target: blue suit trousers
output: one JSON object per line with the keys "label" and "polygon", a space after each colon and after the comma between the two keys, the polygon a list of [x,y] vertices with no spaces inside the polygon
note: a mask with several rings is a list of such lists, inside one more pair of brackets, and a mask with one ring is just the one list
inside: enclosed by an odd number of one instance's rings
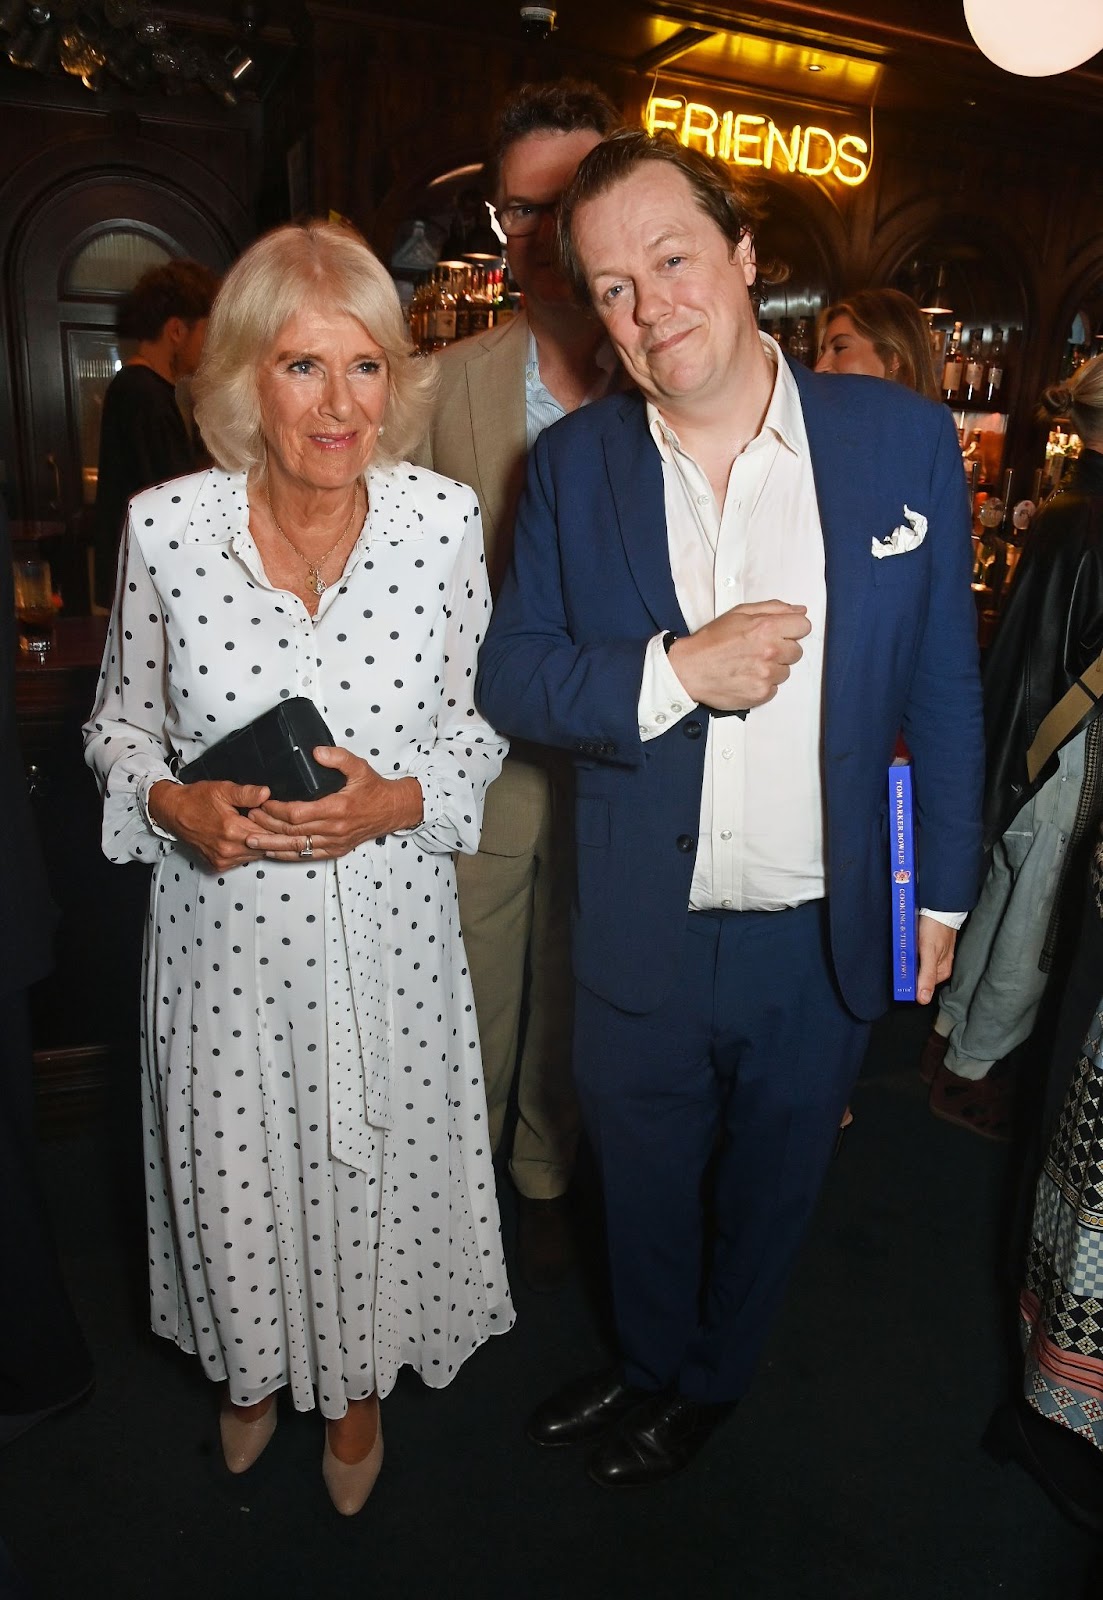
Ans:
{"label": "blue suit trousers", "polygon": [[575,1002],[575,1071],[582,1112],[600,1166],[616,1324],[627,1381],[649,1389],[673,1388],[694,1400],[712,1403],[738,1400],[750,1382],[818,1196],[836,1142],[837,1130],[868,1043],[869,1025],[853,1018],[838,993],[827,949],[825,902],[814,902],[779,912],[690,912],[674,990],[658,1009],[639,1015],[623,1012],[580,985]]}

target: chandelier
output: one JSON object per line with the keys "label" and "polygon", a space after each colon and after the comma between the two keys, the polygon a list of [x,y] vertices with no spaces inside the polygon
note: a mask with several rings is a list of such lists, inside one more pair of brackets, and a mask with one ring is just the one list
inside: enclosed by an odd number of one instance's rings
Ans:
{"label": "chandelier", "polygon": [[180,93],[195,87],[208,91],[227,106],[236,106],[244,79],[255,70],[256,39],[264,16],[256,0],[245,0],[239,7],[233,41],[227,48],[211,47],[208,37],[172,30],[145,0],[0,0],[0,52],[14,66],[49,76],[61,72],[79,79],[88,89],[99,90],[112,81],[136,92],[159,86],[167,93]]}

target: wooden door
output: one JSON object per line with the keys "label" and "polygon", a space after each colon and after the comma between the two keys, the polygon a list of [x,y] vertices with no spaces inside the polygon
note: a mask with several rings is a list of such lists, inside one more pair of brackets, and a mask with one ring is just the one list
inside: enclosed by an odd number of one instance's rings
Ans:
{"label": "wooden door", "polygon": [[53,536],[49,541],[67,610],[84,610],[87,604],[86,521],[94,496],[102,397],[124,354],[114,332],[119,301],[147,267],[175,257],[192,257],[221,273],[237,253],[233,240],[188,197],[160,179],[104,172],[87,175],[51,190],[32,210],[13,251],[14,343],[17,357],[16,394],[24,517]]}

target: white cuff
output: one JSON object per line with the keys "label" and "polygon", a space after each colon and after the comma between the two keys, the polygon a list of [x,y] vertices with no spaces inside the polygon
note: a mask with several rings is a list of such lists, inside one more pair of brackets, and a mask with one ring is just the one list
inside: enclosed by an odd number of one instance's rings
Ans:
{"label": "white cuff", "polygon": [[663,642],[666,635],[660,633],[650,640],[646,650],[638,706],[638,724],[641,741],[646,743],[667,731],[698,704],[685,690],[672,666]]}
{"label": "white cuff", "polygon": [[144,821],[150,832],[162,840],[172,843],[178,842],[177,836],[166,830],[155,821],[150,812],[148,801],[150,791],[156,783],[167,781],[179,784],[179,780],[167,773],[149,774],[140,780],[136,792],[138,807]]}
{"label": "white cuff", "polygon": [[921,908],[918,915],[927,917],[952,929],[959,930],[968,916],[968,912],[942,912]]}

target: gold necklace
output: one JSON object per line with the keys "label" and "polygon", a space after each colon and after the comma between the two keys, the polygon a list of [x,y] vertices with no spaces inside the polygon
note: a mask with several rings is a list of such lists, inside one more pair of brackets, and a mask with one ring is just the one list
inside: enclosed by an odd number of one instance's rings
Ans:
{"label": "gold necklace", "polygon": [[269,513],[276,530],[287,545],[304,563],[307,569],[309,584],[316,596],[320,598],[328,586],[322,575],[321,568],[348,536],[355,518],[359,500],[358,488],[354,486],[354,495],[352,513],[341,535],[328,551],[315,560],[311,560],[290,540],[280,525],[273,509],[267,482],[265,488],[265,495]]}

